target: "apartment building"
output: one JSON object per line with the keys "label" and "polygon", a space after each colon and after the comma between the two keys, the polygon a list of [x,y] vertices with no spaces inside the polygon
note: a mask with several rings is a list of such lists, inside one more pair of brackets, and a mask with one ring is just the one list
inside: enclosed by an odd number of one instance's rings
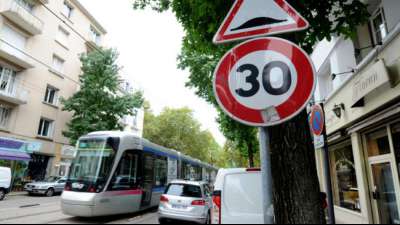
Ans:
{"label": "apartment building", "polygon": [[[371,17],[369,22],[357,28],[357,36],[352,39],[346,39],[342,37],[334,37],[332,41],[323,41],[316,46],[312,57],[318,71],[318,84],[315,99],[325,103],[325,109],[330,155],[331,171],[336,217],[339,223],[400,223],[400,179],[399,175],[400,165],[400,13],[400,0],[363,0],[368,6]],[[324,182],[322,150],[318,149],[316,153],[317,162],[322,189],[326,190]]]}
{"label": "apartment building", "polygon": [[[123,127],[124,132],[129,132],[134,134],[139,137],[143,137],[144,121],[144,117],[145,113],[143,108],[139,109],[132,109],[132,111],[133,115],[127,115],[122,118],[120,122]],[[135,88],[133,86],[130,82],[126,80],[122,80],[120,87],[121,94],[132,94],[135,92]]]}
{"label": "apartment building", "polygon": [[80,63],[79,55],[92,50],[101,45],[106,31],[96,20],[81,4],[78,0],[0,0],[0,166],[7,166],[13,169],[13,190],[21,190],[24,182],[41,179],[50,175],[63,175],[67,174],[71,159],[74,155],[74,148],[62,134],[66,128],[66,124],[71,118],[71,114],[61,110],[60,97],[67,98],[73,95],[79,88]]}

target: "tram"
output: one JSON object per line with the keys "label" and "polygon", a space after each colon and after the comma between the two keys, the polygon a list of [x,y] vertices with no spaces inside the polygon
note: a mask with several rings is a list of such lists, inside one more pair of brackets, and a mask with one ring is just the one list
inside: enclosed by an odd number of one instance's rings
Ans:
{"label": "tram", "polygon": [[95,132],[80,138],[77,144],[77,150],[61,200],[62,210],[64,214],[81,217],[93,217],[132,213],[158,206],[160,198],[169,182],[176,179],[203,181],[213,183],[217,172],[217,168],[170,149],[164,148],[127,132]]}

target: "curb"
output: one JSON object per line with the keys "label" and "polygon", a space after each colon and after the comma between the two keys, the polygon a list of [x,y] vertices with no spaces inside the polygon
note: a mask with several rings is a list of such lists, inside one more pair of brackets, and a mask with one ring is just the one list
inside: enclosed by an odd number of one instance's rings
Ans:
{"label": "curb", "polygon": [[29,194],[26,192],[12,192],[7,195],[11,197],[18,196],[26,196]]}

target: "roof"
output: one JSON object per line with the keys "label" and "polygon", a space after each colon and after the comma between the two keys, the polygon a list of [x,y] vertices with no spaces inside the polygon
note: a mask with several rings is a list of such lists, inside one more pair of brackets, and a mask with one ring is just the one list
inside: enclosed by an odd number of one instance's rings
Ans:
{"label": "roof", "polygon": [[81,12],[85,14],[84,15],[88,17],[88,18],[92,23],[93,26],[104,35],[107,34],[107,30],[103,27],[87,9],[81,4],[79,0],[69,0],[77,7],[78,7]]}
{"label": "roof", "polygon": [[188,161],[186,162],[197,164],[201,166],[216,170],[219,169],[214,166],[183,154],[180,152],[176,150],[171,149],[155,144],[143,138],[141,138],[130,132],[118,131],[99,131],[97,132],[93,132],[86,135],[82,137],[83,139],[93,137],[100,137],[98,138],[107,137],[128,138],[136,138],[137,140],[141,140],[143,147],[153,147],[163,151],[172,155],[176,155],[178,157],[182,159],[182,161]]}
{"label": "roof", "polygon": [[201,181],[195,181],[179,180],[173,180],[173,181],[169,183],[171,184],[180,184],[191,185],[198,186],[202,185],[207,184],[207,182]]}

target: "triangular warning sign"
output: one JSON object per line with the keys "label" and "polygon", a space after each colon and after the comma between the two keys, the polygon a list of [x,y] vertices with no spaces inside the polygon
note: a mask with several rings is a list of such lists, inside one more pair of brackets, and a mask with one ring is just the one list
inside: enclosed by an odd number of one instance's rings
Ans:
{"label": "triangular warning sign", "polygon": [[213,41],[217,44],[256,37],[303,30],[308,28],[309,24],[299,13],[284,0],[236,0],[233,6],[225,20],[215,36]]}

